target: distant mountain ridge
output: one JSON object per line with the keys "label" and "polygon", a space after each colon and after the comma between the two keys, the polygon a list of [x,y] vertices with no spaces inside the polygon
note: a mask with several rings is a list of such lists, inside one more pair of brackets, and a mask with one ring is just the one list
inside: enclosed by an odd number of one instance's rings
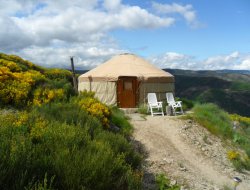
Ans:
{"label": "distant mountain ridge", "polygon": [[[78,74],[83,74],[89,71],[90,70],[75,70],[75,73]],[[71,71],[71,70],[70,69],[70,71]]]}
{"label": "distant mountain ridge", "polygon": [[175,77],[175,88],[176,96],[189,99],[200,102],[210,102],[214,103],[218,105],[225,110],[231,113],[236,113],[245,116],[250,116],[250,71],[221,70],[209,71],[204,70],[200,71],[187,70],[171,69],[163,69],[166,71],[174,75]]}
{"label": "distant mountain ridge", "polygon": [[206,77],[210,76],[214,77],[223,78],[226,80],[230,80],[230,79],[234,80],[237,79],[238,76],[239,80],[245,80],[250,81],[250,70],[190,70],[172,69],[162,69],[174,75],[186,75],[193,76]]}
{"label": "distant mountain ridge", "polygon": [[200,74],[211,74],[215,73],[220,74],[220,73],[227,74],[245,74],[250,75],[250,70],[231,70],[227,69],[221,70],[188,70],[178,69],[174,69],[164,68],[166,69],[162,69],[169,72],[173,72],[177,74],[187,73]]}

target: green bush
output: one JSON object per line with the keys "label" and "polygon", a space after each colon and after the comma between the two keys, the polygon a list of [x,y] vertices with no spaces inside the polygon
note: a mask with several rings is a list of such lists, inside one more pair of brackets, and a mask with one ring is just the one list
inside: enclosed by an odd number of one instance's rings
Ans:
{"label": "green bush", "polygon": [[185,98],[176,98],[176,101],[182,101],[182,107],[184,111],[192,109],[194,105],[194,102],[191,100],[189,100]]}
{"label": "green bush", "polygon": [[170,180],[164,175],[166,174],[159,174],[157,175],[156,176],[156,183],[158,188],[156,189],[161,190],[180,190],[180,186],[178,185],[170,185]]}
{"label": "green bush", "polygon": [[75,104],[65,102],[63,103],[53,103],[44,105],[31,109],[30,112],[18,112],[9,110],[3,111],[0,115],[0,183],[0,189],[85,189],[140,189],[141,177],[138,172],[140,168],[141,157],[134,150],[132,146],[124,137],[121,133],[113,133],[108,130],[103,130],[100,121],[89,115]]}
{"label": "green bush", "polygon": [[116,126],[120,128],[122,134],[126,135],[130,135],[132,132],[133,128],[131,124],[130,124],[128,120],[130,118],[126,118],[125,114],[117,107],[112,107],[111,110],[111,122],[116,125]]}
{"label": "green bush", "polygon": [[140,104],[138,109],[138,113],[146,115],[148,114],[148,108],[146,104]]}

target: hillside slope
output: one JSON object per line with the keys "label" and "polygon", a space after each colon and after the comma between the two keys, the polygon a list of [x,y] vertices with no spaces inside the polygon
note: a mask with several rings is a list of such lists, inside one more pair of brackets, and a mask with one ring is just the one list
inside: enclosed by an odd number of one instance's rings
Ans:
{"label": "hillside slope", "polygon": [[175,76],[176,85],[175,83],[176,95],[178,97],[185,98],[201,102],[210,102],[214,103],[218,105],[225,110],[231,113],[236,113],[245,116],[250,116],[250,79],[250,74],[244,74],[229,72],[207,71],[199,71],[177,70],[166,70],[171,73]]}

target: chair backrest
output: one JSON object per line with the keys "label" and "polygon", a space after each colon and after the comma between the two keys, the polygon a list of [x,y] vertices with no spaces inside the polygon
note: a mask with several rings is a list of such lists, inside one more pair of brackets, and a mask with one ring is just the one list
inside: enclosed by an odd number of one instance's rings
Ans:
{"label": "chair backrest", "polygon": [[173,93],[166,93],[167,103],[174,103],[175,102],[174,98]]}
{"label": "chair backrest", "polygon": [[157,104],[157,100],[156,93],[148,93],[147,97],[148,99],[148,103],[152,104],[154,104],[152,105]]}

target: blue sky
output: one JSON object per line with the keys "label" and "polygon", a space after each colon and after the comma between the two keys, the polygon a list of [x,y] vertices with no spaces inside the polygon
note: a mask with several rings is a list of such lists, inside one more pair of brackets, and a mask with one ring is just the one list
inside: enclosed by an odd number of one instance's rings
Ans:
{"label": "blue sky", "polygon": [[[113,36],[121,41],[121,44],[132,49],[139,49],[140,47],[144,47],[142,51],[137,50],[139,54],[146,56],[149,54],[156,55],[168,51],[172,51],[195,56],[198,58],[203,59],[220,54],[228,54],[232,52],[237,51],[248,53],[250,52],[250,1],[248,0],[231,1],[205,0],[194,1],[177,1],[177,3],[183,4],[187,2],[192,5],[196,13],[198,22],[200,26],[194,27],[189,27],[182,18],[178,17],[178,21],[172,27],[166,28],[161,28],[153,30],[138,30],[134,31],[120,30],[112,32]],[[175,1],[156,1],[163,3],[171,3]],[[146,1],[147,5],[151,1]]]}
{"label": "blue sky", "polygon": [[196,70],[209,69],[250,69],[250,0],[185,0],[181,1],[159,0],[146,1],[124,0],[74,0],[70,1],[64,0],[53,1],[49,0],[0,0],[0,23],[2,30],[0,30],[0,51],[5,53],[16,54],[43,66],[69,68],[69,57],[74,55],[77,68],[82,69],[90,69],[119,53],[129,52],[141,56],[161,68],[192,69]]}

